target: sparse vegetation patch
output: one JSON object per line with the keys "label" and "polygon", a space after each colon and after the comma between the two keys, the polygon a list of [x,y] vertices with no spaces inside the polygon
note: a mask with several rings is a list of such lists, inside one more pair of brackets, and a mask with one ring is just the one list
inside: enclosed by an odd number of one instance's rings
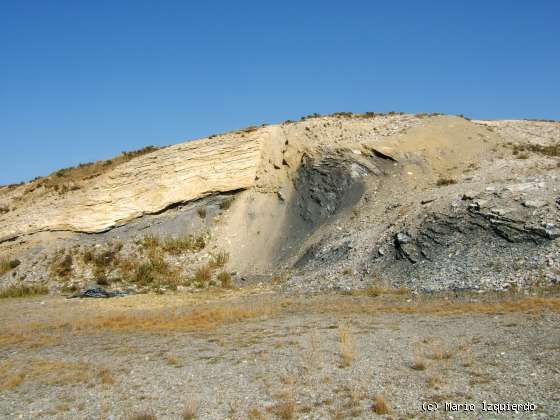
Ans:
{"label": "sparse vegetation patch", "polygon": [[547,145],[543,145],[531,143],[527,144],[516,144],[512,145],[513,151],[513,155],[517,156],[518,159],[526,159],[529,157],[528,152],[530,152],[550,157],[560,157],[560,143],[556,143]]}
{"label": "sparse vegetation patch", "polygon": [[229,260],[229,255],[228,253],[224,251],[220,251],[212,257],[212,259],[210,263],[211,266],[215,268],[219,268],[224,267]]}
{"label": "sparse vegetation patch", "polygon": [[234,287],[234,284],[231,276],[228,272],[222,271],[224,272],[220,272],[217,276],[217,280],[222,288],[230,289]]}
{"label": "sparse vegetation patch", "polygon": [[450,178],[441,178],[437,180],[436,185],[439,186],[446,186],[455,184],[458,182],[454,179]]}
{"label": "sparse vegetation patch", "polygon": [[346,325],[339,325],[338,332],[339,343],[340,355],[340,367],[345,368],[351,366],[352,362],[354,358],[353,347],[348,326]]}
{"label": "sparse vegetation patch", "polygon": [[7,286],[0,289],[0,298],[5,298],[26,297],[40,295],[48,294],[48,287],[44,285],[34,285],[16,284],[12,284],[14,285]]}
{"label": "sparse vegetation patch", "polygon": [[26,192],[32,192],[39,188],[43,188],[47,191],[53,191],[61,195],[63,195],[71,191],[79,190],[81,182],[95,178],[122,164],[135,158],[158,150],[160,148],[153,146],[148,146],[138,150],[126,152],[112,159],[80,164],[74,167],[60,169],[53,173],[45,177],[38,177],[31,182]]}
{"label": "sparse vegetation patch", "polygon": [[383,395],[379,394],[375,396],[374,401],[372,408],[372,409],[376,414],[381,415],[385,415],[390,413],[390,410],[388,405]]}
{"label": "sparse vegetation patch", "polygon": [[1,258],[0,261],[0,276],[1,276],[19,266],[22,263],[17,259]]}
{"label": "sparse vegetation patch", "polygon": [[64,250],[60,250],[55,253],[51,262],[49,270],[52,277],[56,279],[63,280],[68,280],[72,274],[74,261],[73,257],[71,252]]}
{"label": "sparse vegetation patch", "polygon": [[219,206],[220,209],[225,210],[229,209],[234,200],[235,199],[230,197],[222,201]]}
{"label": "sparse vegetation patch", "polygon": [[[177,290],[179,286],[194,286],[199,288],[217,285],[211,280],[214,269],[224,267],[230,257],[226,252],[219,252],[212,256],[204,265],[197,270],[184,265],[185,258],[176,259],[186,254],[199,252],[206,247],[208,235],[204,234],[159,236],[155,234],[147,234],[136,240],[128,243],[126,249],[121,241],[109,241],[102,245],[91,245],[84,247],[76,247],[57,251],[49,264],[49,274],[60,283],[62,292],[76,292],[83,278],[93,278],[99,286],[110,286],[115,283],[122,282],[134,284],[141,291],[152,290],[158,292],[169,290]],[[222,275],[225,287],[231,287],[231,283]]]}

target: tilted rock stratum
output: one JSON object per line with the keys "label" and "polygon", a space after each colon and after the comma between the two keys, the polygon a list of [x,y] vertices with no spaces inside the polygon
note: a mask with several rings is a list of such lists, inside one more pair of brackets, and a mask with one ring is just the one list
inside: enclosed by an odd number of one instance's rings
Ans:
{"label": "tilted rock stratum", "polygon": [[[0,216],[0,240],[46,230],[65,230],[81,232],[100,232],[143,215],[159,212],[176,203],[194,200],[214,193],[243,189],[253,186],[260,155],[261,141],[253,136],[238,138],[225,136],[221,138],[207,139],[168,147],[136,158],[84,184],[80,189],[69,191],[62,196],[58,194],[37,194],[26,201],[25,205],[17,206],[15,210]],[[26,186],[22,186],[10,192],[13,201],[26,194]]]}
{"label": "tilted rock stratum", "polygon": [[[357,136],[369,134],[363,141],[368,142],[381,136],[373,132],[380,125],[381,135],[386,135],[415,123],[413,118],[401,120],[389,117],[389,124],[366,120],[346,127],[323,127],[322,133],[317,129],[310,138],[309,124],[298,124],[292,127],[270,126],[249,129],[167,147],[133,159],[91,180],[84,180],[78,189],[71,189],[62,195],[31,184],[0,191],[0,205],[12,210],[0,215],[0,241],[36,232],[64,230],[80,232],[99,232],[127,222],[144,214],[156,213],[174,204],[195,200],[214,193],[245,189],[257,185],[262,188],[276,189],[279,181],[273,171],[291,161],[292,165],[298,165],[303,149],[312,150],[309,146],[321,144],[332,146],[342,142],[337,138],[338,131]],[[291,146],[300,143],[306,144],[299,149]]]}
{"label": "tilted rock stratum", "polygon": [[[362,114],[341,113],[326,117],[314,116],[293,122],[249,128],[109,161],[59,172],[23,185],[0,187],[0,257],[15,258],[22,264],[2,276],[8,282],[42,282],[67,287],[94,281],[162,286],[162,279],[173,278],[173,287],[205,287],[216,282],[217,277],[199,279],[197,271],[206,261],[216,277],[216,266],[223,267],[236,283],[270,280],[289,290],[350,289],[380,283],[422,290],[503,288],[560,281],[558,241],[560,221],[560,123],[537,121],[472,121],[461,117],[420,114]],[[133,268],[144,261],[161,270],[160,276],[141,280]]]}

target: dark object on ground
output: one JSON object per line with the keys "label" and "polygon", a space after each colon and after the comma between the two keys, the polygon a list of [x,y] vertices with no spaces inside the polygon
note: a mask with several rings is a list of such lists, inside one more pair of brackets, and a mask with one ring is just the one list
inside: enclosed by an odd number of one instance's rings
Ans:
{"label": "dark object on ground", "polygon": [[121,291],[108,291],[102,288],[91,288],[83,290],[69,297],[72,298],[102,298],[119,297],[126,296],[129,292]]}

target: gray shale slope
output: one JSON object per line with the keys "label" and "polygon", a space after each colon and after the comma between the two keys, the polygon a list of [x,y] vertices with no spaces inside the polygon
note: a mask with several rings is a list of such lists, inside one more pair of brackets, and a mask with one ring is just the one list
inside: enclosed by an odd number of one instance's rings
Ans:
{"label": "gray shale slope", "polygon": [[[379,284],[425,291],[476,289],[480,290],[557,284],[560,280],[559,240],[560,234],[560,122],[507,120],[501,121],[474,121],[452,116],[430,115],[341,113],[325,117],[315,116],[277,125],[254,127],[177,145],[143,154],[89,177],[72,178],[63,171],[22,185],[0,187],[0,256],[20,264],[0,276],[0,287],[16,284],[46,284],[53,292],[84,287],[102,281],[108,288],[142,289],[143,285],[128,280],[114,256],[142,261],[146,236],[159,238],[204,237],[202,246],[161,256],[179,278],[173,287],[198,288],[216,285],[214,277],[193,281],[198,270],[221,254],[229,256],[221,264],[237,284],[272,281],[287,291],[349,290]],[[88,250],[107,259],[102,275],[84,257]],[[57,190],[47,188],[53,178],[65,186]],[[161,282],[159,290],[171,287]]]}

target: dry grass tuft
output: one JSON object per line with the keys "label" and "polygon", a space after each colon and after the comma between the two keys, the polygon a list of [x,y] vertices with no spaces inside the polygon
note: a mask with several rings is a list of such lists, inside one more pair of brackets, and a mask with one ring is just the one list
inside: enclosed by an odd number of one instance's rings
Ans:
{"label": "dry grass tuft", "polygon": [[406,296],[410,294],[410,291],[406,288],[403,287],[397,288],[378,286],[371,286],[371,287],[361,290],[354,292],[355,295],[364,295],[371,297],[375,297],[383,295]]}
{"label": "dry grass tuft", "polygon": [[0,391],[10,390],[15,388],[23,382],[25,377],[23,373],[15,369],[12,362],[8,361],[9,362],[0,363]]}
{"label": "dry grass tuft", "polygon": [[247,415],[248,420],[263,420],[266,418],[265,417],[257,407],[252,407],[248,410]]}
{"label": "dry grass tuft", "polygon": [[428,387],[438,389],[441,383],[442,383],[442,379],[440,375],[435,373],[427,377],[427,383]]}
{"label": "dry grass tuft", "polygon": [[353,347],[348,326],[344,325],[340,325],[338,329],[339,342],[340,360],[340,367],[345,368],[351,366],[354,358]]}
{"label": "dry grass tuft", "polygon": [[294,385],[296,382],[296,377],[293,375],[285,375],[280,378],[281,382],[285,385]]}
{"label": "dry grass tuft", "polygon": [[372,409],[376,414],[381,415],[385,415],[390,413],[390,409],[383,395],[379,394],[375,396],[375,397]]}
{"label": "dry grass tuft", "polygon": [[435,342],[430,345],[430,352],[427,356],[433,360],[447,360],[452,358],[454,353],[453,353],[452,349],[445,347],[441,342]]}
{"label": "dry grass tuft", "polygon": [[6,298],[25,297],[41,295],[48,294],[49,291],[47,286],[43,285],[30,285],[18,284],[14,284],[7,287],[0,289],[0,298]]}
{"label": "dry grass tuft", "polygon": [[291,399],[287,399],[289,400],[284,400],[277,403],[274,407],[274,412],[280,419],[285,420],[290,420],[295,418],[296,411],[297,407],[295,402]]}
{"label": "dry grass tuft", "polygon": [[229,260],[229,255],[226,251],[221,251],[216,254],[213,257],[210,263],[211,266],[216,268],[220,268],[224,267]]}
{"label": "dry grass tuft", "polygon": [[166,252],[173,255],[179,255],[186,252],[197,252],[203,249],[206,245],[206,238],[202,235],[195,236],[191,235],[184,235],[186,236],[173,237],[169,237],[164,239],[162,248]]}
{"label": "dry grass tuft", "polygon": [[134,268],[132,276],[129,281],[142,285],[146,285],[159,286],[160,284],[175,283],[177,282],[177,271],[173,268],[160,256],[153,256],[148,260],[140,263]]}
{"label": "dry grass tuft", "polygon": [[140,240],[140,244],[145,250],[155,249],[161,246],[161,242],[159,237],[153,234],[147,234]]}
{"label": "dry grass tuft", "polygon": [[469,379],[469,383],[472,387],[472,385],[487,384],[492,382],[496,380],[489,373],[485,372],[480,372],[472,370],[468,372],[471,377],[470,381]]}
{"label": "dry grass tuft", "polygon": [[152,409],[148,409],[144,411],[136,413],[128,417],[128,420],[157,420],[157,417],[155,413]]}
{"label": "dry grass tuft", "polygon": [[234,200],[234,198],[228,198],[226,199],[220,203],[219,208],[223,210],[228,210],[231,206]]}
{"label": "dry grass tuft", "polygon": [[198,268],[195,272],[193,280],[201,285],[207,283],[211,280],[212,276],[212,267],[209,263]]}
{"label": "dry grass tuft", "polygon": [[51,262],[49,267],[49,271],[51,276],[60,280],[67,280],[71,276],[73,269],[73,258],[71,253],[67,253],[63,250],[56,252]]}
{"label": "dry grass tuft", "polygon": [[13,389],[24,381],[30,381],[45,385],[51,385],[56,386],[90,382],[92,378],[92,370],[90,366],[84,363],[72,363],[55,360],[41,359],[34,359],[17,363],[13,361],[6,361],[0,365],[0,377],[3,378],[0,382],[0,389]]}
{"label": "dry grass tuft", "polygon": [[455,179],[447,178],[441,178],[437,180],[436,185],[439,186],[446,186],[454,184],[458,183],[457,182]]}
{"label": "dry grass tuft", "polygon": [[465,349],[461,357],[461,365],[464,367],[469,367],[473,366],[474,362],[474,359],[473,354],[471,349]]}
{"label": "dry grass tuft", "polygon": [[168,365],[178,367],[182,366],[181,365],[181,361],[177,356],[173,355],[167,355],[165,358],[166,361]]}
{"label": "dry grass tuft", "polygon": [[0,276],[1,276],[15,268],[19,266],[20,265],[20,261],[16,259],[1,258],[0,261]]}
{"label": "dry grass tuft", "polygon": [[222,271],[224,272],[220,272],[217,276],[217,279],[220,284],[221,288],[231,289],[235,287],[231,276],[228,272]]}
{"label": "dry grass tuft", "polygon": [[197,252],[203,249],[206,245],[206,238],[202,235],[192,235],[170,236],[162,238],[152,234],[147,234],[139,241],[142,248],[152,253],[156,252],[160,250],[165,253],[168,253],[174,255],[179,255],[188,252]]}
{"label": "dry grass tuft", "polygon": [[101,383],[105,385],[112,385],[116,382],[110,370],[106,368],[101,368],[98,372],[98,376],[100,380]]}
{"label": "dry grass tuft", "polygon": [[415,356],[413,359],[411,366],[412,369],[414,370],[423,371],[427,368],[427,364],[425,359],[419,356]]}
{"label": "dry grass tuft", "polygon": [[198,409],[198,405],[196,401],[192,400],[188,400],[190,401],[187,401],[184,407],[182,412],[181,417],[184,420],[192,420],[196,418]]}

